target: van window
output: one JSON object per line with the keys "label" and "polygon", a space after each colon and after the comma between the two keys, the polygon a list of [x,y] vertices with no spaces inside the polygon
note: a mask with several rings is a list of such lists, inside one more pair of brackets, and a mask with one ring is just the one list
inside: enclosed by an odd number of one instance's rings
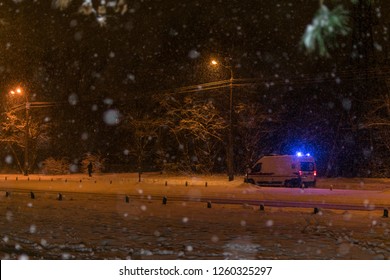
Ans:
{"label": "van window", "polygon": [[257,163],[252,169],[252,172],[260,172],[261,170],[262,163],[261,165],[261,163]]}
{"label": "van window", "polygon": [[315,170],[314,165],[314,163],[312,162],[302,162],[300,163],[301,167],[301,171],[313,171]]}

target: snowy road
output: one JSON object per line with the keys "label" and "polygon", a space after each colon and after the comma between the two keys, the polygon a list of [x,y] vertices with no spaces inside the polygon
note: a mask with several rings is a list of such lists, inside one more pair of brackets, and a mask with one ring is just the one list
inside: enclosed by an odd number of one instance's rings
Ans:
{"label": "snowy road", "polygon": [[[146,178],[141,184],[131,178],[108,178],[104,176],[91,179],[81,179],[29,180],[0,181],[0,208],[0,258],[5,259],[160,259],[390,259],[390,220],[383,217],[383,206],[390,204],[389,189],[381,187],[375,190],[370,186],[369,190],[359,190],[343,189],[293,189],[256,187],[238,182],[222,182],[209,177],[207,186],[201,181],[193,179],[186,184],[169,178]],[[326,209],[326,204],[337,205],[355,205],[366,211]],[[323,203],[319,214],[314,214],[311,207]],[[266,206],[264,211],[259,210],[258,202],[264,202]],[[160,199],[166,195],[168,200],[165,206]],[[62,201],[56,200],[59,192],[64,196]],[[36,199],[31,199],[29,191],[34,191]],[[207,201],[212,201],[212,208],[207,208]],[[5,191],[10,191],[10,195],[6,198]],[[218,204],[225,201],[230,204]],[[124,199],[128,194],[129,200]]]}
{"label": "snowy road", "polygon": [[[325,200],[323,198],[326,194],[321,196],[321,200],[318,199],[318,194],[308,194],[309,201],[301,201],[298,199],[291,200],[292,195],[288,198],[283,195],[279,195],[275,194],[268,198],[265,195],[262,200],[250,198],[221,198],[214,196],[184,196],[170,195],[169,198],[162,192],[158,195],[154,194],[154,196],[134,195],[123,194],[121,198],[125,201],[132,200],[154,200],[161,201],[165,198],[170,201],[179,202],[199,202],[215,204],[236,205],[245,205],[268,207],[283,207],[306,208],[315,208],[339,210],[354,210],[367,211],[388,209],[390,204],[389,195],[382,192],[380,202],[375,204],[371,202],[376,200],[372,198],[373,193],[359,192],[349,190],[348,200],[339,203],[332,202],[331,197],[336,195],[328,193],[329,199]],[[63,191],[59,192],[40,190],[34,190],[33,195],[35,197],[43,196],[50,197],[57,200],[65,195],[69,197],[77,196],[90,195],[96,196],[96,193],[79,193]],[[31,191],[26,189],[16,189],[8,188],[3,196],[22,195],[31,198]],[[118,194],[99,194],[107,199],[117,199]],[[356,201],[356,193],[358,198],[363,196],[366,198],[353,205],[349,200]],[[278,189],[271,189],[267,191],[273,193],[277,193]],[[289,192],[293,193],[296,191],[290,189]],[[368,203],[370,197],[371,203]]]}

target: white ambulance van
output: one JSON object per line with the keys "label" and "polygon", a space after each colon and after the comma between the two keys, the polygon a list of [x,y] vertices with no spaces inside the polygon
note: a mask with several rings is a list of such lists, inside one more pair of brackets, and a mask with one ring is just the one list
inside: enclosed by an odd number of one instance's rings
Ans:
{"label": "white ambulance van", "polygon": [[258,185],[270,185],[292,187],[314,187],[316,184],[316,176],[317,174],[315,161],[313,157],[309,155],[303,155],[299,153],[296,155],[269,155],[261,157],[248,172],[245,179],[246,182]]}

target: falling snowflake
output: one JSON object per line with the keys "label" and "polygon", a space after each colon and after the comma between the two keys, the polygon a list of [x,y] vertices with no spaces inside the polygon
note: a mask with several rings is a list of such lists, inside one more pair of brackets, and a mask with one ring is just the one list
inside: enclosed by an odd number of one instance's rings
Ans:
{"label": "falling snowflake", "polygon": [[192,50],[188,53],[188,57],[192,59],[196,59],[196,58],[200,57],[200,53],[196,50]]}
{"label": "falling snowflake", "polygon": [[79,100],[77,94],[73,93],[74,94],[69,95],[68,100],[69,104],[73,105],[73,106],[77,104]]}
{"label": "falling snowflake", "polygon": [[119,124],[120,122],[121,115],[119,111],[115,109],[111,109],[107,111],[106,111],[103,116],[103,119],[105,123],[111,126]]}
{"label": "falling snowflake", "polygon": [[12,164],[13,162],[13,157],[10,155],[9,155],[5,157],[5,162],[8,164]]}

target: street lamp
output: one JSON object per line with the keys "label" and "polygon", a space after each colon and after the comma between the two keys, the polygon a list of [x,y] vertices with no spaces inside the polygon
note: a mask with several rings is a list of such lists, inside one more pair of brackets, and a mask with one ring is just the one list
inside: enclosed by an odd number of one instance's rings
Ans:
{"label": "street lamp", "polygon": [[234,81],[233,69],[231,65],[225,65],[213,59],[210,63],[215,66],[220,65],[230,71],[230,81],[229,102],[229,115],[228,136],[228,140],[227,161],[227,165],[229,181],[233,181],[234,179],[234,159],[233,138],[232,118],[233,112],[233,79]]}
{"label": "street lamp", "polygon": [[[29,158],[28,154],[29,148],[29,113],[30,105],[27,92],[24,93],[25,99],[25,126],[25,141],[24,160],[24,169],[23,171],[25,176],[28,176],[29,168]],[[19,87],[14,90],[11,90],[10,93],[12,95],[19,94],[17,95],[22,95],[23,93],[22,89]]]}

